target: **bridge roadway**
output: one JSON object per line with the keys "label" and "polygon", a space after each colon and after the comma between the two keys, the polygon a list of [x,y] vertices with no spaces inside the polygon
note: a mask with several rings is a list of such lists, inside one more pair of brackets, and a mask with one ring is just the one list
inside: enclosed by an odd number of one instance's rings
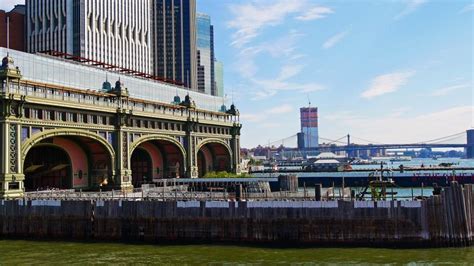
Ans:
{"label": "bridge roadway", "polygon": [[[413,144],[379,144],[357,145],[358,144],[351,145],[325,146],[316,148],[304,149],[302,150],[308,151],[322,151],[326,150],[335,151],[351,151],[360,150],[383,149],[394,149],[417,148],[466,148],[470,145],[466,144],[434,144],[418,143]],[[292,151],[301,150],[297,148],[285,148],[286,151]]]}

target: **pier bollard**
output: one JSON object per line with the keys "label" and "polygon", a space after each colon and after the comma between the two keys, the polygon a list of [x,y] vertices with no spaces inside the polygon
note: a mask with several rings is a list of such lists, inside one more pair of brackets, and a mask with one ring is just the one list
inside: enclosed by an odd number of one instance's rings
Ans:
{"label": "pier bollard", "polygon": [[321,201],[322,189],[322,184],[315,184],[315,200],[317,201]]}

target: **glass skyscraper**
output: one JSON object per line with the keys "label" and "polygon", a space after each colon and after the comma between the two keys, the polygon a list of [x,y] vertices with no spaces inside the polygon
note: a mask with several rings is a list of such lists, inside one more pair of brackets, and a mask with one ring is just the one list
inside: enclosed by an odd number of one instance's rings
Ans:
{"label": "glass skyscraper", "polygon": [[198,61],[198,91],[208,94],[216,95],[215,83],[214,70],[214,45],[213,26],[211,25],[211,21],[210,16],[206,14],[198,13],[196,22],[197,26],[197,39]]}
{"label": "glass skyscraper", "polygon": [[214,63],[215,69],[214,67],[215,77],[215,82],[216,92],[216,96],[223,97],[224,95],[224,80],[223,67],[223,63],[219,61],[215,60]]}
{"label": "glass skyscraper", "polygon": [[69,54],[147,74],[152,74],[151,27],[151,1],[132,1],[126,0],[104,1],[84,1],[74,0],[62,1],[40,0],[26,0],[26,27],[25,31],[26,51],[33,53],[50,50]]}
{"label": "glass skyscraper", "polygon": [[196,0],[153,0],[153,24],[154,34],[153,38],[154,75],[178,81],[182,83],[187,87],[196,90],[197,88],[197,68],[196,33]]}

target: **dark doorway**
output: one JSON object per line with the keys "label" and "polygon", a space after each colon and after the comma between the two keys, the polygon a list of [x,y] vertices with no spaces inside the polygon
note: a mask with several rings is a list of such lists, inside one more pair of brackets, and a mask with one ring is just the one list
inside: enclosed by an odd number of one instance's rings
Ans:
{"label": "dark doorway", "polygon": [[38,146],[31,148],[27,155],[24,163],[25,183],[25,190],[29,191],[49,189],[68,189],[72,188],[71,164],[69,156],[63,149],[55,146],[47,145],[49,146]]}
{"label": "dark doorway", "polygon": [[132,178],[132,183],[134,187],[139,187],[143,184],[152,181],[152,162],[148,152],[141,148],[137,148],[133,153],[131,158]]}
{"label": "dark doorway", "polygon": [[198,169],[199,173],[198,174],[199,177],[204,177],[207,172],[206,165],[206,160],[203,152],[200,150],[198,153],[197,161]]}

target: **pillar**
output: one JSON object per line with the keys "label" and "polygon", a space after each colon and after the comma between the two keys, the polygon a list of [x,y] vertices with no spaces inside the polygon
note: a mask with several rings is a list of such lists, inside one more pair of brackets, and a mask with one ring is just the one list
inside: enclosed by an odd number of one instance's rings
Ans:
{"label": "pillar", "polygon": [[198,178],[198,172],[197,159],[195,155],[196,143],[196,138],[194,134],[196,123],[195,119],[192,116],[195,111],[189,110],[189,114],[190,114],[186,123],[186,134],[185,141],[184,145],[186,150],[185,166],[185,173],[186,177],[191,178]]}
{"label": "pillar", "polygon": [[24,193],[24,179],[25,177],[22,170],[22,166],[20,150],[20,125],[17,123],[13,123],[8,120],[5,120],[0,123],[0,132],[1,139],[0,148],[1,152],[0,167],[0,198],[9,198],[22,197]]}
{"label": "pillar", "polygon": [[237,123],[234,123],[234,124],[231,131],[232,133],[231,148],[233,153],[232,156],[232,163],[231,161],[232,168],[232,172],[236,174],[240,174],[241,171],[240,166],[240,135],[241,125]]}
{"label": "pillar", "polygon": [[114,178],[115,188],[127,191],[133,189],[132,180],[131,181],[132,175],[130,164],[130,160],[131,154],[129,154],[129,140],[128,131],[126,131],[127,126],[130,122],[129,115],[125,109],[119,108],[117,110],[116,118],[117,123],[116,126],[114,142],[114,147],[116,155],[115,166],[115,174]]}
{"label": "pillar", "polygon": [[23,112],[20,102],[25,100],[16,93],[19,92],[21,75],[20,70],[14,66],[13,58],[9,57],[8,55],[2,59],[2,64],[0,67],[0,148],[1,155],[0,162],[0,198],[13,198],[23,196],[24,190],[22,168],[20,149],[21,140],[20,137],[20,125],[18,120]]}

